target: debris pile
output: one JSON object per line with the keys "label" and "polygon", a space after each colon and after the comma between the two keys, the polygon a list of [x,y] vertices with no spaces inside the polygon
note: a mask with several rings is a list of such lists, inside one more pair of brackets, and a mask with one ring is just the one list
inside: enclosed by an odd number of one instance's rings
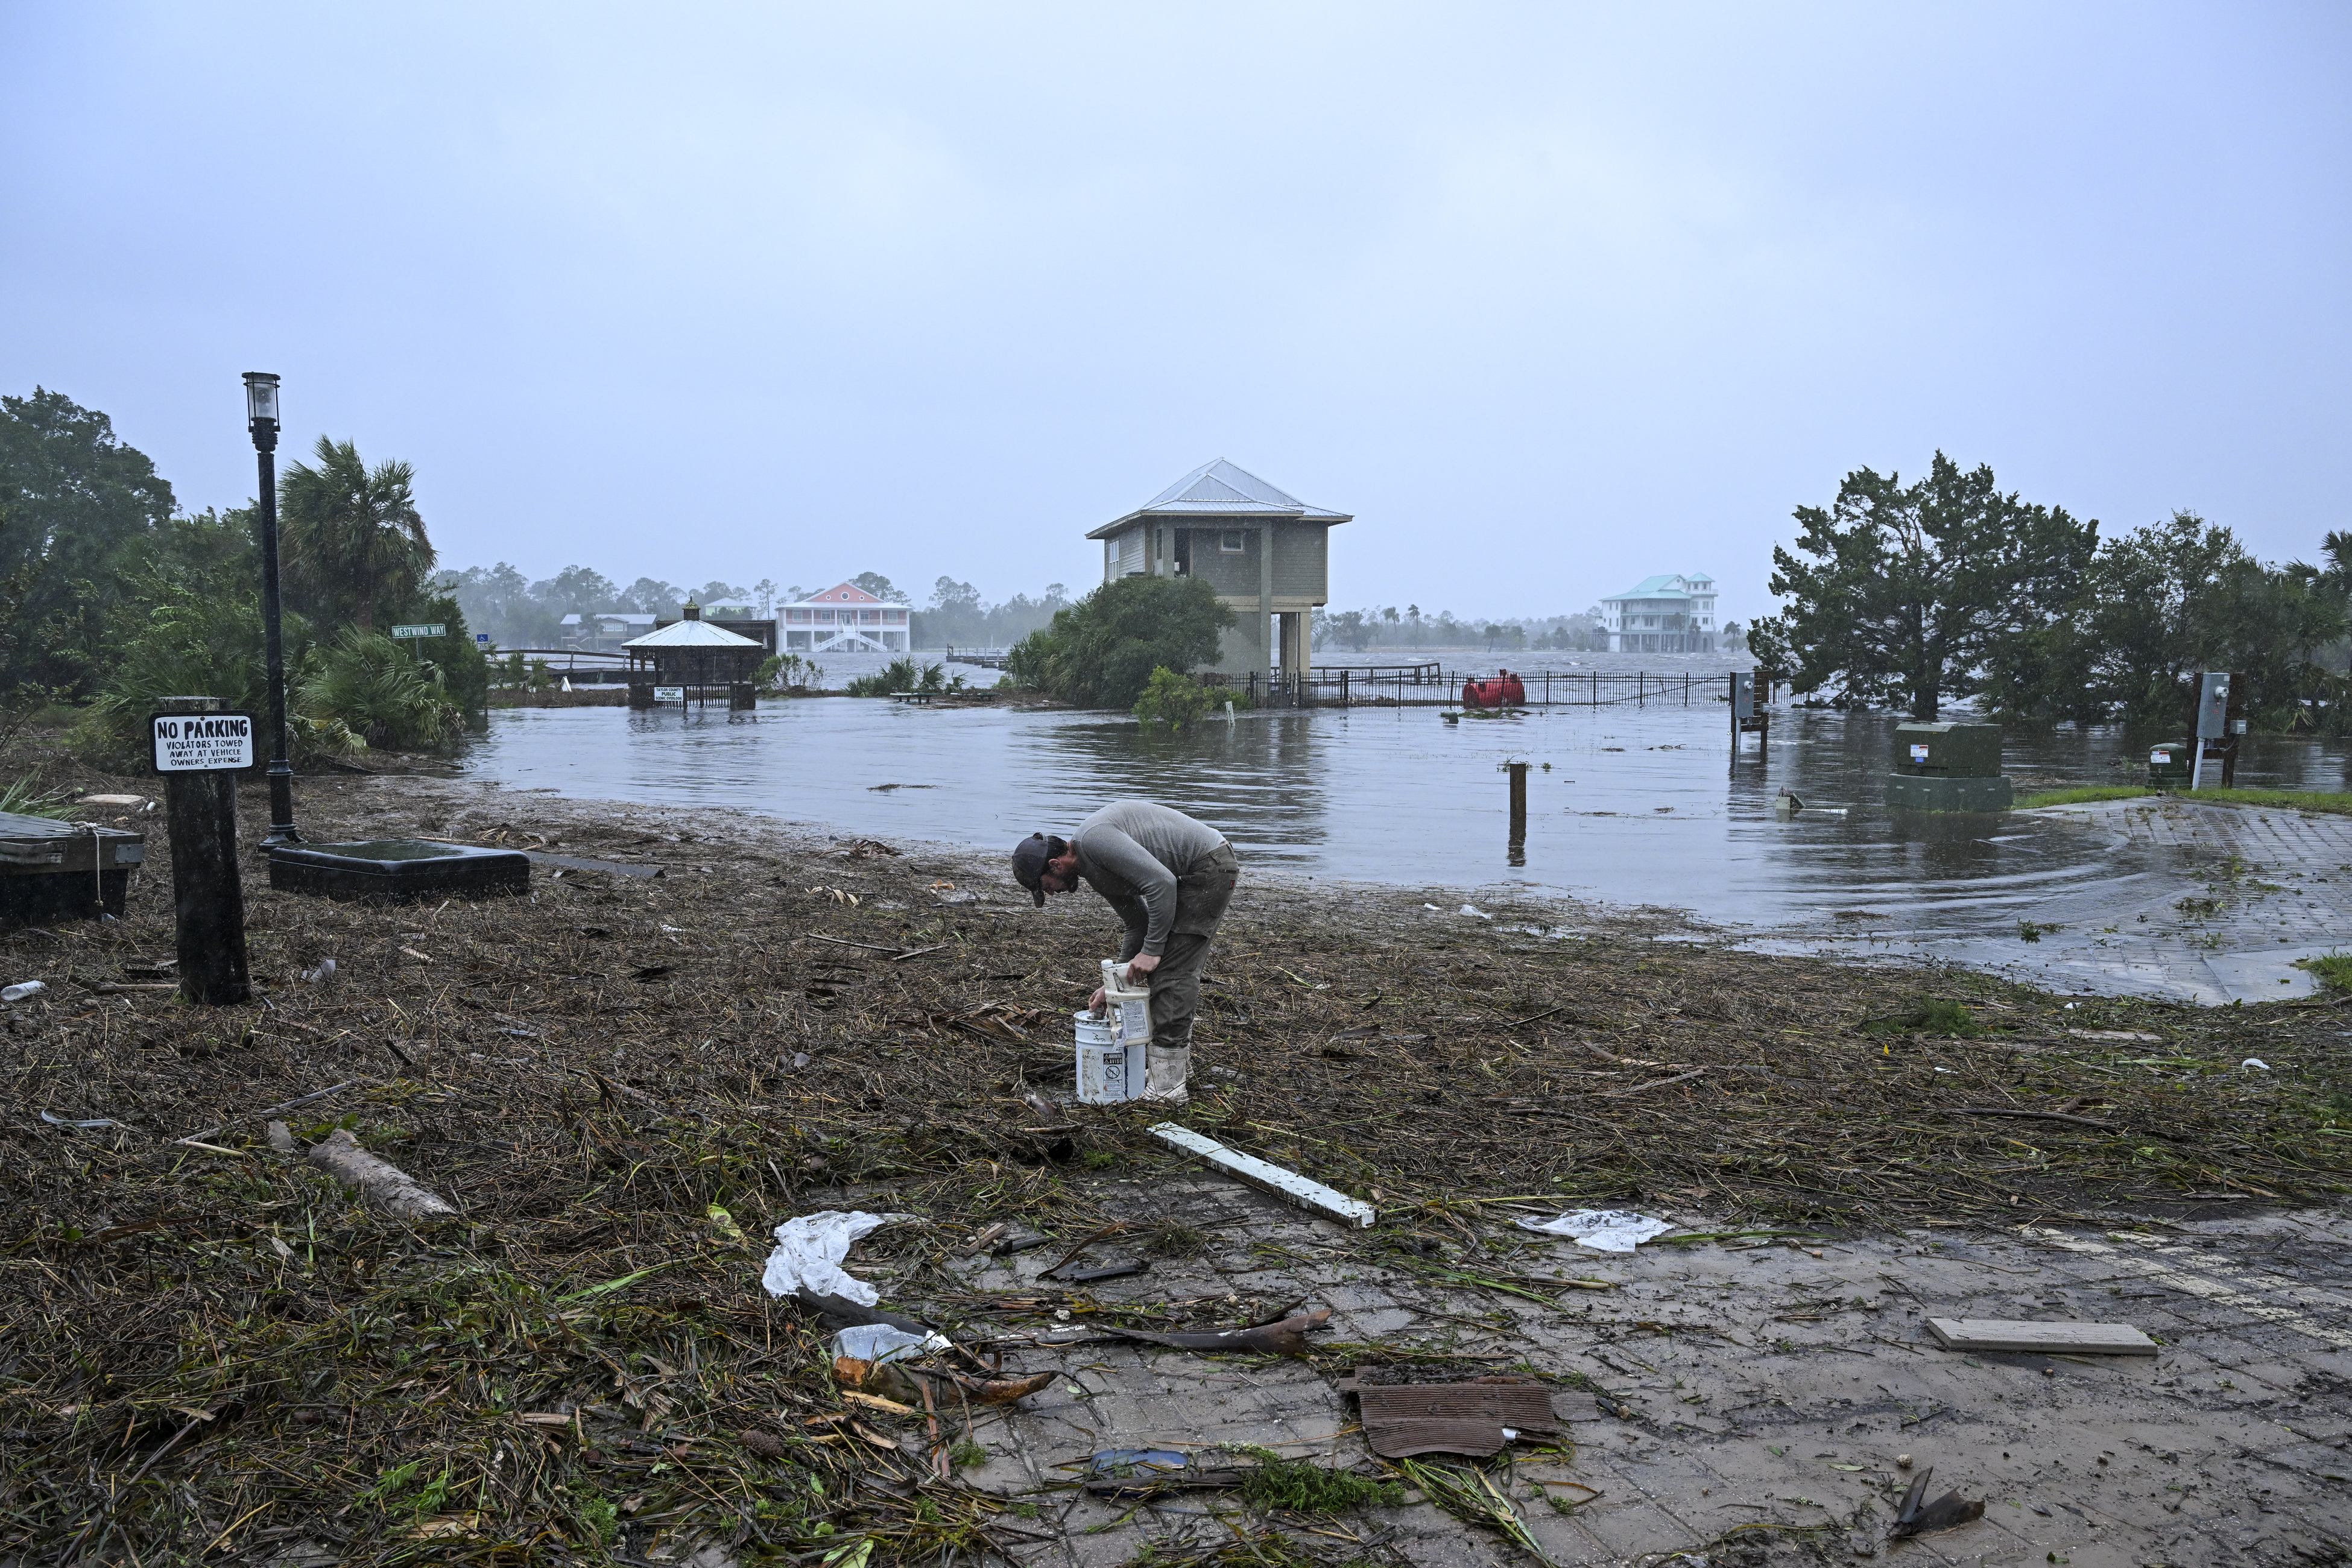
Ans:
{"label": "debris pile", "polygon": [[[582,853],[527,899],[401,906],[329,903],[248,886],[252,968],[266,1005],[194,1010],[143,980],[172,948],[168,844],[155,845],[120,922],[0,933],[0,1555],[102,1557],[205,1532],[224,1557],[302,1541],[352,1563],[445,1550],[512,1561],[697,1540],[846,1567],[1033,1552],[1013,1500],[949,1484],[1009,1409],[1066,1364],[1049,1327],[1171,1353],[1299,1356],[1331,1377],[1360,1367],[1313,1302],[1128,1301],[1095,1291],[1186,1241],[1103,1206],[1087,1177],[1208,1169],[1151,1131],[1165,1111],[1074,1105],[1069,1015],[1092,989],[1110,917],[994,898],[943,907],[931,886],[992,889],[990,871],[934,852],[859,853],[741,829],[723,854],[673,815],[563,805],[417,782],[305,787],[306,823],[324,837],[481,837],[500,822]],[[1547,1222],[1582,1207],[1812,1225],[2051,1217],[2129,1202],[2306,1198],[2344,1188],[2352,1162],[2325,1102],[2346,1061],[2340,1012],[2058,1002],[1990,981],[1663,947],[1638,920],[1558,937],[1547,911],[1496,905],[1496,921],[1421,919],[1424,893],[1337,895],[1260,881],[1234,904],[1209,981],[1183,1131],[1381,1218],[1356,1237],[1435,1277],[1412,1240],[1479,1197]],[[1014,1294],[966,1291],[957,1265],[1051,1245],[1073,1270]],[[1406,1456],[1451,1502],[1507,1534],[1525,1524],[1465,1471]],[[1524,1278],[1496,1264],[1479,1288],[1558,1296],[1608,1282]],[[2077,1038],[2066,1026],[2155,1035],[2158,1041]],[[1922,985],[1964,1007],[1927,1012]]]}

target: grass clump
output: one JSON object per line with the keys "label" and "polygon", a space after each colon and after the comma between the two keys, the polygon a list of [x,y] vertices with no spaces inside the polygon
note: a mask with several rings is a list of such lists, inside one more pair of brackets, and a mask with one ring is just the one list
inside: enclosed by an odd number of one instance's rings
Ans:
{"label": "grass clump", "polygon": [[1160,1221],[1142,1235],[1139,1247],[1147,1256],[1170,1258],[1194,1257],[1201,1253],[1210,1239],[1209,1233],[1200,1227],[1171,1219]]}
{"label": "grass clump", "polygon": [[2322,986],[2339,993],[2352,994],[2352,953],[2333,952],[2295,961],[2295,965],[2312,972]]}
{"label": "grass clump", "polygon": [[1244,1500],[1257,1509],[1304,1513],[1334,1514],[1364,1506],[1402,1506],[1404,1488],[1398,1482],[1374,1480],[1349,1470],[1326,1468],[1305,1462],[1285,1459],[1266,1450],[1252,1449],[1261,1458],[1258,1467],[1246,1474],[1242,1489]]}
{"label": "grass clump", "polygon": [[0,791],[0,813],[68,820],[79,815],[71,792],[63,790],[43,790],[36,775],[28,773],[18,778]]}
{"label": "grass clump", "polygon": [[[2193,798],[2199,802],[2245,806],[2275,807],[2336,815],[2352,815],[2352,792],[2265,790],[2210,787],[2193,791]],[[2011,809],[2021,810],[2162,795],[2189,797],[2192,792],[2172,792],[2149,786],[2100,785],[2040,792],[2016,798]]]}

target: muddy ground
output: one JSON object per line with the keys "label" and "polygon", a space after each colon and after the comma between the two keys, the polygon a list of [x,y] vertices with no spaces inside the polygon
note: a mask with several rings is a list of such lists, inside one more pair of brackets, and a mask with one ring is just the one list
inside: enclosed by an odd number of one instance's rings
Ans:
{"label": "muddy ground", "polygon": [[[2324,1001],[2221,1009],[2049,995],[1963,973],[1718,952],[1669,912],[1627,919],[1547,903],[1460,911],[1460,896],[1245,879],[1216,956],[1183,1123],[1374,1203],[1381,1224],[1346,1232],[1202,1174],[1143,1135],[1160,1112],[1077,1107],[1047,1131],[1024,1098],[1068,1095],[1068,1018],[1116,931],[1086,894],[1035,912],[990,862],[931,847],[833,841],[747,816],[596,805],[420,775],[301,781],[299,816],[311,837],[433,837],[529,848],[538,861],[530,898],[383,908],[274,893],[249,858],[249,940],[261,1005],[195,1011],[139,978],[173,951],[161,813],[124,921],[0,934],[0,979],[49,987],[0,1017],[0,1557],[133,1562],[867,1562],[1392,1561],[1849,1560],[1863,1548],[1931,1561],[2315,1561],[2343,1538],[2344,1320],[2347,1013]],[[1333,1381],[1360,1364],[1526,1365],[1618,1411],[1489,1473],[1526,1534],[1439,1510],[1423,1487],[1322,1515],[1212,1490],[1096,1512],[1060,1468],[1101,1446],[1232,1443],[1382,1478]],[[1011,1370],[1069,1374],[1018,1408],[942,1428],[844,1395],[822,1326],[759,1288],[767,1230],[791,1215],[853,1206],[916,1215],[862,1242],[852,1268]],[[1933,1349],[1922,1314],[2126,1319],[2166,1342],[2158,1358],[2039,1364]],[[460,1220],[421,1229],[386,1218],[264,1138],[265,1108],[340,1086],[282,1117],[305,1144],[341,1126],[458,1205]],[[1335,1311],[1303,1361],[1034,1342],[1069,1326],[1231,1328],[1302,1301]],[[1511,1219],[1590,1204],[1675,1218],[1687,1237],[1608,1259],[1516,1230]],[[1906,1452],[1993,1508],[1983,1521],[1906,1544],[1885,1540]],[[1081,1286],[1036,1279],[1069,1246],[1105,1226],[1150,1273]],[[957,1254],[998,1222],[1059,1243],[1006,1258]],[[61,783],[148,792],[48,759]]]}

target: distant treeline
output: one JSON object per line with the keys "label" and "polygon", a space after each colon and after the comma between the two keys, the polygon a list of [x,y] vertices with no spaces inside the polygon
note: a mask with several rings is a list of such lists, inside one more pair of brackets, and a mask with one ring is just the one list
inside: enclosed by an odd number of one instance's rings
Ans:
{"label": "distant treeline", "polygon": [[[761,620],[772,616],[778,605],[796,603],[834,584],[780,585],[767,577],[747,587],[715,579],[695,590],[643,575],[624,588],[588,566],[572,565],[546,579],[532,581],[509,563],[443,574],[434,583],[463,605],[468,623],[505,648],[562,647],[564,616],[635,612],[676,619],[685,603],[749,605]],[[1055,612],[1070,603],[1065,585],[1052,583],[1038,598],[1018,594],[999,604],[986,604],[974,585],[942,575],[936,581],[929,606],[913,610],[909,631],[915,647],[1006,647],[1049,623]],[[911,598],[880,573],[864,572],[843,579],[887,602],[911,605]]]}

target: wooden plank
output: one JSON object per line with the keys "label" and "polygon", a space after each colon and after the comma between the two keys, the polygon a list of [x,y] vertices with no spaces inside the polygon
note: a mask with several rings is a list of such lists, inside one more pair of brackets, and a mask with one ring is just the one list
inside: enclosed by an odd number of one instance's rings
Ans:
{"label": "wooden plank", "polygon": [[2127,1324],[1929,1318],[1929,1330],[1946,1348],[1967,1351],[2006,1351],[2107,1354],[2155,1355],[2161,1348],[2138,1329]]}
{"label": "wooden plank", "polygon": [[1150,1136],[1166,1146],[1205,1160],[1213,1168],[1267,1192],[1297,1207],[1358,1227],[1370,1227],[1376,1221],[1376,1211],[1370,1205],[1290,1171],[1231,1148],[1173,1122],[1162,1122],[1147,1129]]}

